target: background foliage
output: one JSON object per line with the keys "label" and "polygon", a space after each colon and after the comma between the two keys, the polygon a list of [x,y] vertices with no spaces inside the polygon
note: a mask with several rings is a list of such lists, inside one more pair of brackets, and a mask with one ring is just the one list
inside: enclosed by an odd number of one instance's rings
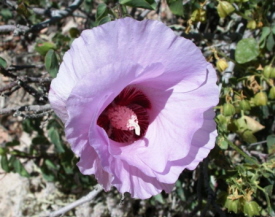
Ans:
{"label": "background foliage", "polygon": [[[63,194],[79,197],[86,194],[96,183],[93,177],[82,175],[76,166],[77,161],[64,137],[63,125],[50,109],[47,97],[51,80],[56,76],[63,55],[69,48],[71,43],[84,29],[91,28],[121,17],[130,16],[138,20],[149,19],[159,19],[173,29],[177,34],[190,39],[199,46],[205,56],[217,69],[218,83],[221,92],[219,105],[215,108],[217,114],[216,119],[219,135],[216,142],[216,146],[195,171],[184,171],[177,182],[173,192],[168,195],[163,193],[144,201],[134,200],[125,194],[124,203],[130,206],[124,206],[124,216],[275,216],[274,174],[275,170],[275,89],[274,85],[275,73],[274,53],[275,49],[275,2],[256,0],[205,0],[169,0],[165,1],[143,0],[107,0],[103,1],[87,0],[64,1],[36,0],[25,0],[11,1],[5,0],[0,3],[0,70],[2,82],[0,89],[2,103],[0,108],[1,128],[9,132],[11,140],[0,140],[0,161],[3,174],[13,172],[29,179],[42,175],[44,182],[53,182]],[[24,132],[31,137],[31,145],[22,149],[18,138]],[[96,198],[93,204],[106,201],[107,194],[103,192]],[[36,170],[28,170],[24,167],[30,161],[36,166]],[[121,196],[114,189],[109,195],[120,200]],[[106,206],[102,216],[112,216],[111,211]],[[38,214],[31,210],[27,210],[24,215],[29,216]],[[76,211],[72,210],[68,215],[73,217]],[[47,209],[52,210],[54,205],[49,205]]]}

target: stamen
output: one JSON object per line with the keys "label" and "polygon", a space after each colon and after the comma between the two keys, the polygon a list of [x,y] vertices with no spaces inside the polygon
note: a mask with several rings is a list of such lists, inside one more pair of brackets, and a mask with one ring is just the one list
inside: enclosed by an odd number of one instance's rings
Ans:
{"label": "stamen", "polygon": [[105,130],[109,138],[114,141],[121,143],[126,143],[131,144],[135,141],[138,140],[144,136],[146,132],[149,125],[149,116],[148,112],[151,108],[151,103],[144,93],[134,87],[129,86],[123,89],[119,95],[110,103],[100,115],[97,120],[97,124]]}
{"label": "stamen", "polygon": [[107,113],[111,124],[114,127],[121,130],[126,130],[131,131],[129,130],[134,130],[136,135],[140,135],[140,127],[138,124],[138,119],[136,115],[132,110],[125,106],[117,106],[110,108]]}
{"label": "stamen", "polygon": [[130,119],[128,123],[130,123],[128,124],[134,127],[135,134],[138,136],[140,136],[140,127],[136,122],[131,119]]}

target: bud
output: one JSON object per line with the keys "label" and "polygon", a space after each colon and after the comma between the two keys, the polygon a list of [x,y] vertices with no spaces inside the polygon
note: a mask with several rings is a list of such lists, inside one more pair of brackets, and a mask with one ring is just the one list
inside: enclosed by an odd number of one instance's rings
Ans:
{"label": "bud", "polygon": [[235,10],[235,9],[232,5],[232,4],[226,1],[219,1],[219,3],[217,7],[217,9],[218,13],[221,18],[224,18]]}
{"label": "bud", "polygon": [[263,26],[263,22],[259,21],[257,24],[257,28],[262,28]]}
{"label": "bud", "polygon": [[254,97],[254,102],[256,106],[263,106],[267,105],[267,100],[268,102],[267,95],[266,93],[261,91],[262,92],[258,92]]}
{"label": "bud", "polygon": [[266,78],[270,78],[271,73],[272,69],[272,67],[268,65],[264,67],[263,73]]}
{"label": "bud", "polygon": [[228,64],[226,60],[224,59],[219,59],[216,64],[217,68],[220,72],[222,72],[226,69],[228,68]]}
{"label": "bud", "polygon": [[256,21],[254,20],[250,20],[247,24],[247,28],[252,30],[256,29],[257,25]]}
{"label": "bud", "polygon": [[233,200],[228,209],[229,212],[232,211],[237,214],[239,212],[241,204],[240,205],[240,201],[238,198],[237,200]]}
{"label": "bud", "polygon": [[275,78],[275,68],[273,66],[270,73],[270,78]]}
{"label": "bud", "polygon": [[250,216],[248,217],[256,216],[260,215],[259,210],[259,205],[254,201],[249,201],[251,202],[245,201],[243,210],[244,214]]}
{"label": "bud", "polygon": [[275,86],[272,86],[269,92],[269,98],[273,100],[274,98],[275,100]]}
{"label": "bud", "polygon": [[251,108],[250,103],[246,100],[241,100],[240,105],[240,109],[246,111],[250,110]]}
{"label": "bud", "polygon": [[223,112],[224,116],[231,116],[235,114],[235,107],[230,103],[225,103],[223,106]]}

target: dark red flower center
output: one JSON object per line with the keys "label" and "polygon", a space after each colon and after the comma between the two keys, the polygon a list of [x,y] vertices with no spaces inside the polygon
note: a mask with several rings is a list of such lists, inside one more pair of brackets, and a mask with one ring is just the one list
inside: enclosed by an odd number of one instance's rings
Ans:
{"label": "dark red flower center", "polygon": [[134,87],[126,87],[106,108],[101,114],[97,120],[97,124],[105,130],[109,138],[117,142],[124,143],[131,143],[139,139],[144,136],[148,127],[149,123],[149,118],[148,111],[151,107],[151,103],[144,93]]}

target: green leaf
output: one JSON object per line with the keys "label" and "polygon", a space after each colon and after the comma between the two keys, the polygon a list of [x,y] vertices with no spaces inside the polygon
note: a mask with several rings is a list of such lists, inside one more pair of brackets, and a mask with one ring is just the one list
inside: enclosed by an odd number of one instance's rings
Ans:
{"label": "green leaf", "polygon": [[273,34],[269,34],[269,35],[266,42],[266,46],[268,51],[272,51],[275,43],[274,39]]}
{"label": "green leaf", "polygon": [[177,194],[180,198],[182,201],[186,201],[186,197],[185,197],[182,185],[180,181],[178,180],[176,183],[176,190]]}
{"label": "green leaf", "polygon": [[14,140],[10,142],[7,142],[5,145],[9,147],[14,146],[20,145],[20,142],[18,140]]}
{"label": "green leaf", "polygon": [[107,17],[104,17],[97,22],[97,26],[98,26],[111,21],[111,18],[109,16],[105,16]]}
{"label": "green leaf", "polygon": [[236,49],[235,56],[236,61],[241,64],[246,63],[252,60],[256,59],[256,58],[259,54],[259,47],[255,39],[253,38],[245,38],[247,39],[242,39],[242,40],[238,42]]}
{"label": "green leaf", "polygon": [[267,138],[267,143],[268,153],[271,154],[275,154],[275,135],[273,134],[274,135],[269,135]]}
{"label": "green leaf", "polygon": [[265,44],[265,41],[267,37],[271,32],[271,29],[268,27],[263,27],[262,30],[261,36],[259,42],[261,48],[263,48]]}
{"label": "green leaf", "polygon": [[0,147],[0,156],[3,155],[7,155],[5,154],[9,152],[9,150],[8,149],[4,147]]}
{"label": "green leaf", "polygon": [[54,43],[50,42],[45,42],[41,43],[37,43],[35,47],[35,49],[40,55],[45,56],[50,49],[55,49],[56,47],[56,45]]}
{"label": "green leaf", "polygon": [[55,78],[58,72],[59,66],[58,60],[54,50],[50,49],[47,53],[45,57],[45,65],[46,69],[51,76],[51,77]]}
{"label": "green leaf", "polygon": [[264,188],[266,193],[271,197],[272,197],[273,187],[273,185],[269,185],[265,187]]}
{"label": "green leaf", "polygon": [[182,0],[167,0],[168,5],[173,14],[181,16],[183,16],[183,4]]}
{"label": "green leaf", "polygon": [[157,194],[159,195],[155,195],[153,198],[157,201],[162,204],[165,204],[162,194]]}
{"label": "green leaf", "polygon": [[0,58],[0,67],[5,68],[7,67],[7,63],[6,60],[1,57]]}
{"label": "green leaf", "polygon": [[1,167],[4,171],[9,172],[11,171],[9,165],[9,161],[7,157],[7,155],[2,155],[1,158]]}
{"label": "green leaf", "polygon": [[63,145],[61,141],[60,136],[57,130],[53,127],[51,127],[51,129],[50,127],[48,131],[48,135],[50,139],[50,140],[54,145],[57,152],[59,153],[63,153],[65,151],[63,147]]}
{"label": "green leaf", "polygon": [[1,9],[0,14],[4,20],[6,20],[11,19],[13,15],[12,16],[12,12],[8,9]]}
{"label": "green leaf", "polygon": [[58,168],[58,166],[51,161],[52,160],[47,159],[46,158],[45,163],[47,166],[47,168],[55,170],[59,169]]}
{"label": "green leaf", "polygon": [[100,20],[102,17],[107,16],[108,12],[108,8],[106,4],[104,3],[102,3],[98,5],[96,13],[96,20]]}
{"label": "green leaf", "polygon": [[62,153],[61,160],[61,164],[66,174],[73,174],[74,165],[75,165],[72,160],[74,159],[74,155],[72,151],[66,148],[66,149],[64,153],[63,155]]}
{"label": "green leaf", "polygon": [[148,1],[142,0],[119,0],[119,2],[120,4],[129,6],[134,7],[142,8],[146,9],[155,10],[157,5],[155,1],[153,0],[146,0]]}
{"label": "green leaf", "polygon": [[15,158],[14,159],[12,163],[13,167],[15,171],[16,172],[22,176],[25,177],[30,177],[29,173],[27,172],[22,164],[19,159]]}
{"label": "green leaf", "polygon": [[43,178],[48,181],[53,181],[55,180],[55,176],[53,172],[50,171],[45,163],[45,161],[41,167],[40,167]]}

